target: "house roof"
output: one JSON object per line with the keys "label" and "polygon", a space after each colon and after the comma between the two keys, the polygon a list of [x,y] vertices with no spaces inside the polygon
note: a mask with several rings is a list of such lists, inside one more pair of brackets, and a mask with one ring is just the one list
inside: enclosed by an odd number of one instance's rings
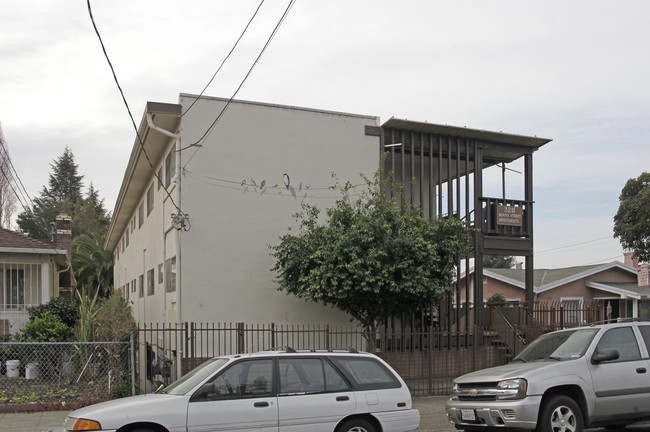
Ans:
{"label": "house roof", "polygon": [[171,104],[151,102],[147,102],[146,108],[142,118],[131,154],[124,176],[108,230],[104,247],[112,251],[118,243],[122,234],[136,210],[145,191],[151,182],[152,174],[151,164],[156,164],[164,157],[170,137],[160,133],[151,128],[148,119],[152,121],[155,126],[173,133],[177,130],[180,120],[181,106],[177,104]]}
{"label": "house roof", "polygon": [[[534,269],[534,292],[540,293],[592,275],[614,268],[619,268],[636,276],[636,269],[616,261],[610,263],[593,265],[578,266],[554,269]],[[484,268],[484,275],[520,288],[525,289],[525,270],[519,269]],[[637,292],[639,291],[631,288],[637,284],[605,283],[608,288],[603,290],[613,292],[618,289],[620,289],[631,292]],[[601,285],[606,286],[602,282]]]}
{"label": "house roof", "polygon": [[529,154],[537,150],[543,145],[551,141],[551,139],[475,129],[470,128],[399,119],[393,117],[383,124],[382,127],[422,133],[478,140],[479,142],[498,144],[487,146],[483,149],[483,155],[484,161],[489,165],[500,162],[510,162],[518,159],[525,154]]}
{"label": "house roof", "polygon": [[40,254],[63,255],[67,253],[65,249],[56,249],[53,245],[37,240],[33,239],[27,235],[2,228],[0,228],[0,252],[7,253],[25,253]]}

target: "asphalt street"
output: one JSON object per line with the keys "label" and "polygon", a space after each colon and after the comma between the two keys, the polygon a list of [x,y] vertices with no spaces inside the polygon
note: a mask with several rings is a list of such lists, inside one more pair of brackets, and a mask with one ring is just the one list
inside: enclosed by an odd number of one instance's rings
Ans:
{"label": "asphalt street", "polygon": [[[25,413],[0,413],[0,430],[3,432],[48,432],[61,426],[68,412],[66,411],[49,411],[47,412]],[[430,397],[417,397],[413,399],[413,406],[420,410],[421,420],[420,431],[425,432],[452,432],[457,430],[447,421],[444,408],[447,396],[432,396]],[[625,429],[626,430],[637,432],[650,432],[650,423],[631,426]],[[612,429],[597,428],[588,430],[591,432],[598,432],[615,431]]]}

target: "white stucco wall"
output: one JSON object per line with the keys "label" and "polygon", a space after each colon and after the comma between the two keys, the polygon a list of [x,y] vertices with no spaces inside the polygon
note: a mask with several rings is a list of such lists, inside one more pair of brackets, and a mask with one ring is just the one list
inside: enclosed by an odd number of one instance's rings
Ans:
{"label": "white stucco wall", "polygon": [[[336,310],[300,300],[277,291],[271,268],[275,265],[268,246],[279,242],[278,237],[295,223],[292,217],[299,209],[302,201],[319,205],[323,210],[333,204],[338,194],[326,188],[334,183],[330,173],[335,172],[342,181],[350,180],[354,184],[362,183],[358,173],[372,175],[379,166],[379,138],[365,135],[364,125],[378,125],[379,118],[248,103],[233,103],[200,149],[182,151],[181,164],[186,171],[181,180],[182,210],[190,215],[191,231],[181,232],[182,308],[182,321],[229,322],[350,325],[349,317]],[[195,142],[205,131],[225,104],[223,100],[201,99],[182,120],[181,133],[183,147]],[[290,175],[293,192],[283,186],[283,173]],[[180,102],[185,108],[192,102],[193,98],[181,95]],[[259,189],[262,181],[266,182],[265,188]]]}

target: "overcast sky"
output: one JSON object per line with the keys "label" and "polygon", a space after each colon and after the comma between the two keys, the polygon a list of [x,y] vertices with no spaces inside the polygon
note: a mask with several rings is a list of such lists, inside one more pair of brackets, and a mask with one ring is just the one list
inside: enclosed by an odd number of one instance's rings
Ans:
{"label": "overcast sky", "polygon": [[[239,99],[379,116],[382,122],[394,117],[554,139],[534,154],[536,268],[551,268],[622,260],[622,248],[611,232],[619,194],[626,181],[650,169],[650,100],[650,1],[525,1],[297,0],[273,41],[239,93]],[[0,120],[15,168],[31,196],[36,196],[47,182],[51,163],[70,146],[87,186],[91,181],[112,211],[134,141],[135,134],[89,18],[86,0],[0,0]],[[96,0],[91,3],[95,20],[137,123],[147,101],[177,103],[179,92],[199,94],[219,66],[259,4],[259,0],[174,0]],[[287,6],[288,0],[266,0],[240,45],[205,94],[229,98],[240,83]],[[507,175],[508,192],[517,195],[522,176],[511,170]],[[500,195],[498,171],[487,195]],[[521,171],[521,162],[514,162],[510,168]]]}

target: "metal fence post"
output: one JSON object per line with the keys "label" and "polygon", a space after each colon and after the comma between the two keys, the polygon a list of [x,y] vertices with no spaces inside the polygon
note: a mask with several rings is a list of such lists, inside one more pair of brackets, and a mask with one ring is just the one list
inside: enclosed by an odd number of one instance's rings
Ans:
{"label": "metal fence post", "polygon": [[136,388],[135,383],[136,379],[135,372],[135,348],[134,333],[132,332],[130,336],[130,360],[131,382],[131,394],[132,396],[136,395]]}

